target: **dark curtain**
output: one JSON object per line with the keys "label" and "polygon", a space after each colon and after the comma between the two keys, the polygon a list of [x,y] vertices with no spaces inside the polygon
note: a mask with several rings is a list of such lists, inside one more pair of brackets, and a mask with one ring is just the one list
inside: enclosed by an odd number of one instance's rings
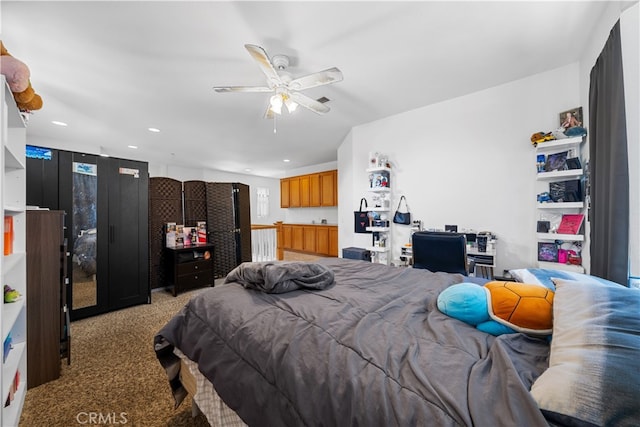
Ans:
{"label": "dark curtain", "polygon": [[590,274],[628,286],[629,191],[628,164],[624,91],[619,20],[611,31],[607,41],[591,72],[589,96],[589,116],[590,136],[589,141],[591,201],[591,219],[590,243],[591,265]]}

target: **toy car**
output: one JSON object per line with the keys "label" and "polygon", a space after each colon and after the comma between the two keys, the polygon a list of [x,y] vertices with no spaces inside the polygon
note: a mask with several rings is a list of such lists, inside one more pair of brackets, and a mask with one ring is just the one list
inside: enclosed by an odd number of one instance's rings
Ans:
{"label": "toy car", "polygon": [[537,195],[537,201],[540,203],[551,202],[552,200],[549,192],[544,192]]}
{"label": "toy car", "polygon": [[540,143],[556,139],[552,132],[545,133],[541,132],[536,132],[538,133],[534,133],[531,137],[531,141],[534,147],[535,147]]}

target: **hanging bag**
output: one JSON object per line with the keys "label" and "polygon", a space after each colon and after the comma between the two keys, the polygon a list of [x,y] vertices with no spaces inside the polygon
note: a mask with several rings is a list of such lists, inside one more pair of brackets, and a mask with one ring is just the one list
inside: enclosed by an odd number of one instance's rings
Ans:
{"label": "hanging bag", "polygon": [[[397,224],[407,225],[411,225],[411,216],[407,202],[405,196],[401,196],[398,206],[393,218],[393,222]],[[401,212],[401,206],[403,199],[405,203],[405,210]]]}
{"label": "hanging bag", "polygon": [[[359,211],[354,211],[354,233],[372,233],[366,230],[367,225],[368,227],[369,221],[367,209],[368,205],[366,199],[362,198],[360,201]],[[364,211],[363,208],[363,202],[364,204]]]}

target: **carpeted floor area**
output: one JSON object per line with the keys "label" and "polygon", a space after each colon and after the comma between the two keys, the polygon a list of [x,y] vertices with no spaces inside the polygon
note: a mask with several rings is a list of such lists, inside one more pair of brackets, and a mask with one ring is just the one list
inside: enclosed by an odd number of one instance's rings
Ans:
{"label": "carpeted floor area", "polygon": [[[208,426],[205,416],[191,417],[191,400],[189,396],[175,411],[166,376],[153,351],[153,337],[159,330],[200,289],[182,294],[174,298],[171,294],[163,290],[152,292],[152,304],[146,304],[72,322],[72,362],[69,367],[63,360],[61,378],[28,390],[23,410],[20,426],[32,427],[43,426],[76,426],[89,424],[145,426]],[[89,422],[93,415],[95,423]]]}
{"label": "carpeted floor area", "polygon": [[[73,322],[71,326],[72,345],[71,366],[63,360],[61,378],[28,390],[19,427],[66,427],[92,424],[140,426],[182,426],[197,427],[210,425],[202,414],[192,419],[190,396],[175,410],[166,375],[153,352],[153,337],[171,317],[181,309],[191,297],[207,288],[183,293],[174,298],[167,290],[152,291],[152,303],[129,308]],[[317,256],[289,252],[285,252],[284,259],[290,261],[314,261]]]}

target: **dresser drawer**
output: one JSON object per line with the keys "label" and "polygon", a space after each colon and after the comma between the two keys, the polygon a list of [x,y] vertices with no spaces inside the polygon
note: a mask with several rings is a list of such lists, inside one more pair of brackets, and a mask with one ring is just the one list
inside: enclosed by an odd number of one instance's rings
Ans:
{"label": "dresser drawer", "polygon": [[183,275],[177,277],[178,286],[182,290],[208,286],[212,285],[214,283],[213,276],[213,272],[210,268],[209,270]]}
{"label": "dresser drawer", "polygon": [[201,272],[207,271],[213,269],[213,264],[212,260],[203,260],[201,261],[196,261],[187,263],[183,263],[177,264],[177,275],[181,276],[182,275]]}

